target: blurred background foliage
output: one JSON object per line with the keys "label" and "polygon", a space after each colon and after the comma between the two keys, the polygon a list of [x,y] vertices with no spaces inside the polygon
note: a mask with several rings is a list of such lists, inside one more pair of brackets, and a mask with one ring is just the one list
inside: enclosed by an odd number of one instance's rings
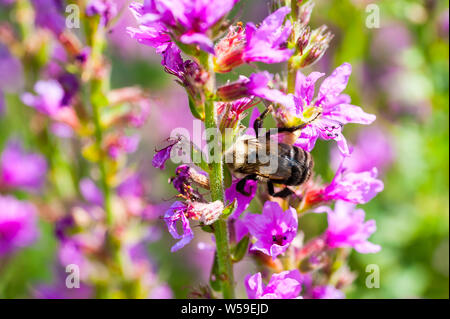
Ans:
{"label": "blurred background foliage", "polygon": [[[335,1],[317,0],[310,24],[315,27],[325,23],[335,34],[329,50],[320,62],[305,70],[306,74],[313,70],[329,73],[343,62],[351,63],[354,71],[345,92],[351,96],[353,104],[362,106],[365,111],[378,115],[374,125],[383,133],[393,154],[388,162],[380,171],[386,189],[368,204],[363,206],[368,219],[376,219],[378,229],[371,241],[383,246],[380,253],[364,255],[352,252],[350,266],[357,276],[352,288],[346,292],[348,298],[449,298],[449,85],[448,1],[426,0],[384,0],[380,1],[346,0]],[[108,54],[112,63],[112,87],[140,85],[150,90],[154,102],[149,122],[142,130],[143,139],[138,152],[132,156],[145,175],[150,188],[149,198],[163,214],[176,192],[166,182],[174,174],[175,164],[169,164],[164,172],[151,167],[151,160],[156,145],[176,127],[193,128],[185,94],[161,68],[159,59],[151,49],[136,44],[125,34],[125,26],[135,24],[128,11],[111,34]],[[196,241],[175,254],[169,253],[173,240],[164,230],[162,239],[150,245],[149,250],[159,268],[160,279],[167,280],[173,289],[175,297],[186,298],[190,286],[207,282],[213,254],[205,243],[212,240],[206,236],[196,236]],[[35,283],[51,282],[57,242],[52,236],[53,226],[43,218],[40,239],[37,244],[18,253],[2,271],[0,278],[0,298],[29,297]],[[27,111],[15,94],[6,94],[7,115],[0,117],[0,150],[9,136],[20,136],[28,147],[41,147],[28,124],[21,120]],[[326,181],[331,180],[335,170],[330,159],[335,145],[320,140],[313,152],[316,163],[316,173]],[[242,0],[237,10],[240,20],[259,22],[268,14],[266,0]],[[300,225],[307,237],[320,233],[326,225],[325,216],[313,214],[300,218]],[[366,266],[370,264],[377,264],[380,270],[380,288],[366,288]],[[370,2],[379,7],[380,28],[368,28],[365,23],[369,13],[365,10]],[[348,125],[345,134],[351,143],[356,143],[359,135],[366,127]],[[244,261],[237,269],[239,296],[244,297],[242,278],[251,266]],[[61,169],[51,173],[60,177],[67,174],[65,154],[60,154],[53,159],[61,165]],[[251,72],[251,68],[243,66],[219,79],[223,80]],[[260,210],[261,204],[254,201],[249,210],[254,211]],[[283,66],[273,66],[268,70],[276,71]],[[67,185],[62,177],[62,189]],[[7,19],[2,12],[0,19]]]}

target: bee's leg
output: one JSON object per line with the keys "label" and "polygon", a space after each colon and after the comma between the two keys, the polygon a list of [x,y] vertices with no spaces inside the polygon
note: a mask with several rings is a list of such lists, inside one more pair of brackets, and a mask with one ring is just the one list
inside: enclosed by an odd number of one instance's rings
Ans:
{"label": "bee's leg", "polygon": [[260,115],[255,121],[254,120],[253,126],[256,136],[256,138],[258,138],[259,128],[260,130],[263,126],[263,122],[268,112],[272,110],[271,106],[269,105]]}
{"label": "bee's leg", "polygon": [[[309,124],[315,120],[321,113],[318,113],[315,117],[307,122],[296,126],[290,127],[284,127],[278,128],[277,132],[273,132],[278,134],[279,133],[288,132],[292,133],[298,130],[300,130],[304,128]],[[270,131],[266,133],[266,138],[267,138],[272,134],[270,133],[274,134]]]}
{"label": "bee's leg", "polygon": [[273,183],[270,181],[268,181],[267,186],[268,184],[268,189],[269,195],[273,197],[277,197],[284,198],[294,193],[294,192],[287,187],[280,191],[275,193]]}
{"label": "bee's leg", "polygon": [[246,184],[248,180],[257,180],[257,176],[256,174],[252,174],[246,176],[239,181],[236,186],[236,190],[240,193],[246,196],[250,196],[251,194],[246,191],[245,188]]}

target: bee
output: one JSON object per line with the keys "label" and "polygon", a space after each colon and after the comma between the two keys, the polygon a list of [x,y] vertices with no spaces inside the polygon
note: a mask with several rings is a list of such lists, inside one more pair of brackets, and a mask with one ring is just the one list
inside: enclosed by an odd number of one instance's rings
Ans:
{"label": "bee", "polygon": [[[238,178],[242,178],[236,186],[237,191],[246,196],[251,196],[244,188],[248,180],[255,180],[267,183],[268,192],[271,196],[284,198],[294,193],[288,186],[298,186],[304,183],[310,178],[314,164],[311,154],[299,147],[284,143],[278,143],[274,145],[271,142],[270,135],[276,133],[290,132],[291,133],[302,129],[317,118],[320,114],[316,116],[310,121],[294,127],[283,127],[274,132],[274,130],[270,130],[263,136],[258,136],[259,131],[263,126],[263,122],[265,117],[272,108],[268,107],[252,125],[255,131],[256,137],[251,135],[242,135],[237,138],[235,142],[225,153],[226,163],[231,172]],[[274,188],[274,184],[279,184],[287,186],[280,191],[275,192]],[[266,158],[262,161],[262,157]]]}

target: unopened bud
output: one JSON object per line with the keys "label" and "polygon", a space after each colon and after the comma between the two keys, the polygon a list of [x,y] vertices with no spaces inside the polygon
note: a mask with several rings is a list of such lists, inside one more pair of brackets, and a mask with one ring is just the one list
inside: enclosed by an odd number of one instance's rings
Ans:
{"label": "unopened bud", "polygon": [[297,42],[297,47],[301,55],[302,55],[304,50],[307,46],[309,42],[311,35],[311,30],[309,26],[308,26],[301,28],[300,33]]}
{"label": "unopened bud", "polygon": [[217,94],[219,98],[223,101],[233,101],[238,99],[244,97],[248,96],[248,89],[245,81],[238,81],[233,83],[227,84],[217,89]]}
{"label": "unopened bud", "polygon": [[300,6],[299,11],[298,18],[299,16],[299,21],[302,26],[306,26],[309,23],[310,19],[315,3],[312,1],[307,1],[307,2]]}
{"label": "unopened bud", "polygon": [[237,24],[239,25],[230,27],[228,34],[222,39],[218,43],[215,48],[214,67],[214,71],[220,73],[225,73],[230,71],[234,68],[244,63],[243,58],[242,58],[246,42],[244,29],[241,24]]}

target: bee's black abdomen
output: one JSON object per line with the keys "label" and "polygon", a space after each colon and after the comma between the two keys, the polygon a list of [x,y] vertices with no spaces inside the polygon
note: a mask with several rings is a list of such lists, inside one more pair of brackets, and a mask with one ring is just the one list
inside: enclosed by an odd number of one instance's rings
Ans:
{"label": "bee's black abdomen", "polygon": [[291,175],[286,181],[286,185],[300,185],[307,181],[310,177],[313,165],[313,161],[310,153],[296,146],[292,146],[293,155],[293,159],[296,164],[291,167]]}

